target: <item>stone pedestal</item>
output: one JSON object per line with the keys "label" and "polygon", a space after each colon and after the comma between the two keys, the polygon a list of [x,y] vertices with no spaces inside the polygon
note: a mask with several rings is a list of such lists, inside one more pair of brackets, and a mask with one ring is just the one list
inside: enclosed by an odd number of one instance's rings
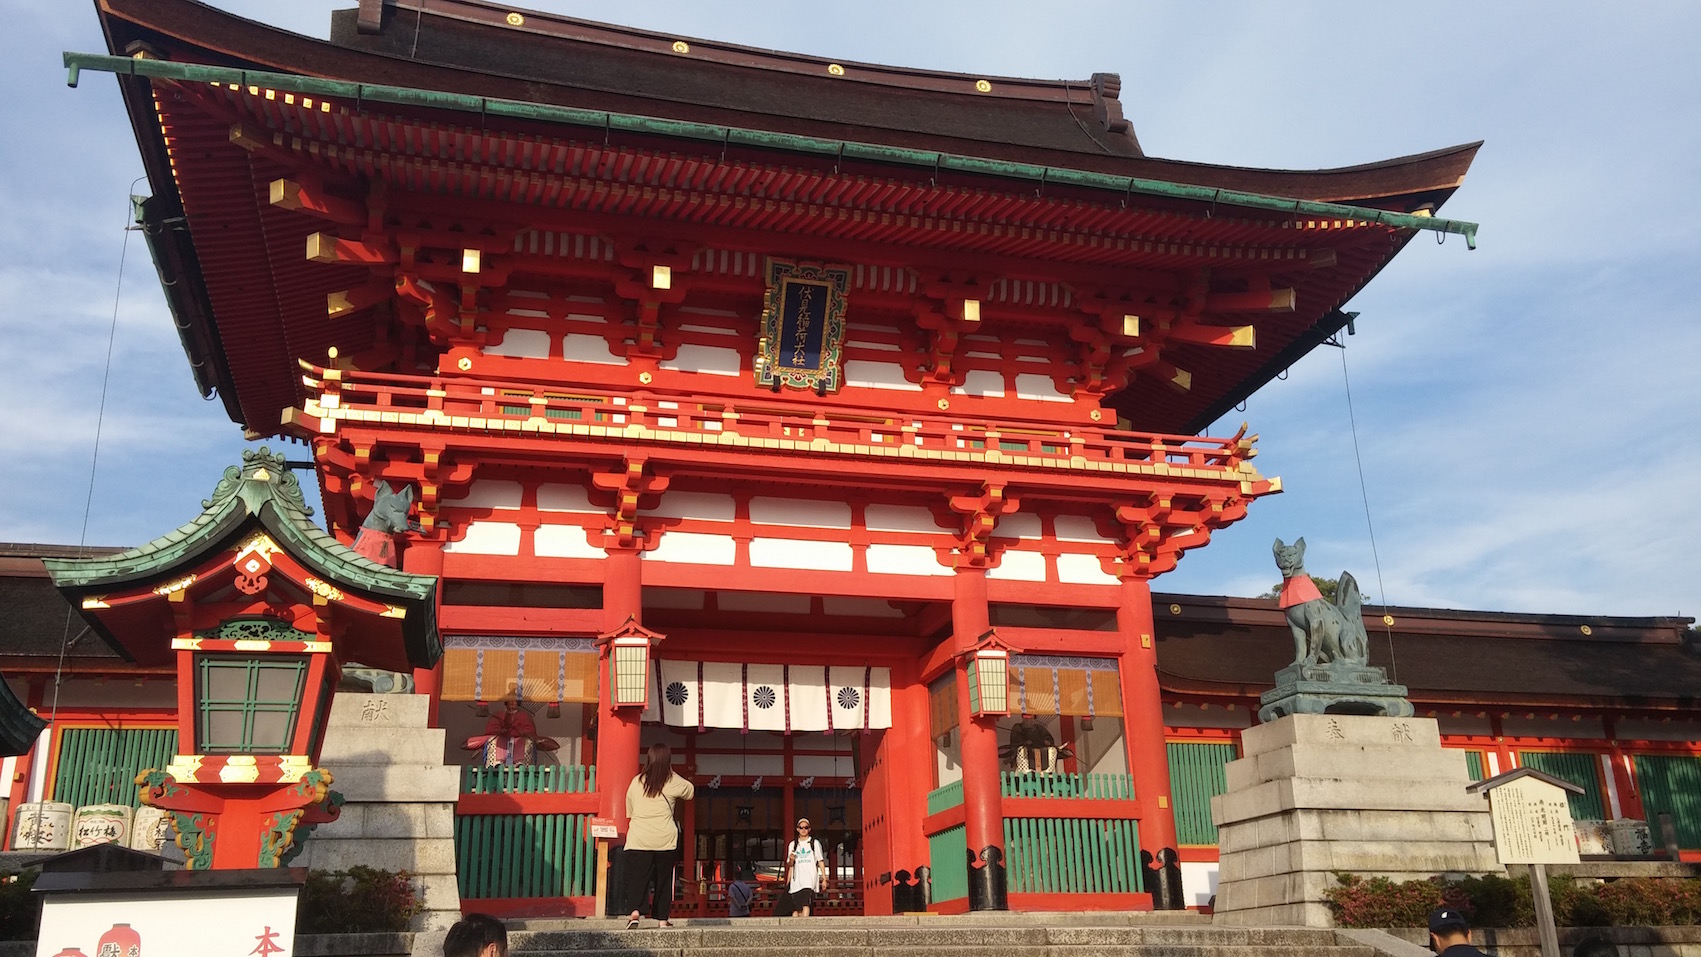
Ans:
{"label": "stone pedestal", "polygon": [[1487,801],[1464,790],[1470,782],[1463,752],[1441,748],[1437,723],[1429,718],[1294,714],[1243,731],[1244,757],[1226,765],[1227,792],[1212,801],[1213,819],[1219,829],[1219,882],[1215,912],[1219,924],[1333,926],[1324,897],[1339,871],[1399,881],[1425,878],[1444,872],[1503,873],[1492,846],[1493,831]]}
{"label": "stone pedestal", "polygon": [[413,922],[416,930],[445,929],[460,917],[454,842],[454,807],[459,794],[459,768],[443,764],[445,731],[428,727],[428,699],[425,695],[340,692],[334,697],[320,762],[334,777],[332,788],[346,798],[338,820],[319,826],[305,842],[302,855],[290,863],[318,870],[338,870],[357,865],[410,872],[423,893],[425,911]]}

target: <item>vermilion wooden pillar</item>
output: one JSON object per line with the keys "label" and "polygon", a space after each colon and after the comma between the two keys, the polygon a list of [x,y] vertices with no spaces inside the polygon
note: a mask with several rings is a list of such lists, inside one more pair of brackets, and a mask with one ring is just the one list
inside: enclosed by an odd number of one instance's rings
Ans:
{"label": "vermilion wooden pillar", "polygon": [[[625,795],[630,782],[639,772],[642,707],[612,707],[614,691],[605,647],[599,684],[599,714],[596,752],[600,816],[614,819],[623,835],[627,826]],[[635,548],[610,547],[607,552],[603,596],[605,630],[612,632],[630,619],[641,622],[641,553]]]}
{"label": "vermilion wooden pillar", "polygon": [[960,655],[955,666],[959,717],[966,839],[969,855],[983,867],[996,866],[996,902],[978,898],[973,890],[977,879],[973,864],[970,873],[970,906],[975,909],[1005,909],[1005,858],[1000,771],[995,717],[978,718],[970,714],[967,650],[990,628],[985,570],[977,567],[958,567],[955,576],[955,593],[952,609],[955,646]]}
{"label": "vermilion wooden pillar", "polygon": [[[443,565],[443,542],[436,539],[411,539],[402,555],[402,569],[407,572],[441,578]],[[433,668],[414,668],[413,673],[415,694],[429,695],[428,720],[432,727],[438,726],[442,665],[440,660]]]}
{"label": "vermilion wooden pillar", "polygon": [[1125,726],[1131,770],[1141,811],[1139,834],[1142,849],[1156,856],[1161,849],[1177,849],[1177,840],[1159,683],[1156,672],[1155,635],[1149,585],[1145,579],[1127,577],[1122,580],[1117,620],[1124,647],[1119,662]]}

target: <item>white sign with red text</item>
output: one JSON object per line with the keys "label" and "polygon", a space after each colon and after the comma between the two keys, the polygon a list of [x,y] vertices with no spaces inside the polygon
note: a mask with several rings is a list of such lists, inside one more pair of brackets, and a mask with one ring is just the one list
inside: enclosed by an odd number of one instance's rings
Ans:
{"label": "white sign with red text", "polygon": [[297,902],[297,887],[241,891],[214,891],[120,896],[95,893],[48,896],[44,903],[35,957],[174,957],[179,954],[200,957],[291,957]]}

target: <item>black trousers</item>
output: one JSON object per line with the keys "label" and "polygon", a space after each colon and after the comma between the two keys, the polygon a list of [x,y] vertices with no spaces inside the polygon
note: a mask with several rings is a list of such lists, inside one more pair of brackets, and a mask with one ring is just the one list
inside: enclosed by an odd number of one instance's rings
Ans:
{"label": "black trousers", "polygon": [[659,921],[668,921],[674,886],[674,870],[679,858],[679,849],[658,851],[624,850],[625,887],[621,889],[623,905],[619,911],[624,914],[641,913],[647,887],[653,885],[655,889],[650,916]]}

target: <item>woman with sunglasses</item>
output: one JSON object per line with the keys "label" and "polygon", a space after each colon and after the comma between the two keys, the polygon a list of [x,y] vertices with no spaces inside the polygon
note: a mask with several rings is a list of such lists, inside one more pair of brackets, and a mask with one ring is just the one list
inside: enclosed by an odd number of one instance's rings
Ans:
{"label": "woman with sunglasses", "polygon": [[793,916],[809,917],[814,896],[821,890],[827,865],[821,843],[812,836],[811,823],[807,818],[800,818],[796,826],[797,836],[788,844],[786,864],[788,879],[788,890]]}

